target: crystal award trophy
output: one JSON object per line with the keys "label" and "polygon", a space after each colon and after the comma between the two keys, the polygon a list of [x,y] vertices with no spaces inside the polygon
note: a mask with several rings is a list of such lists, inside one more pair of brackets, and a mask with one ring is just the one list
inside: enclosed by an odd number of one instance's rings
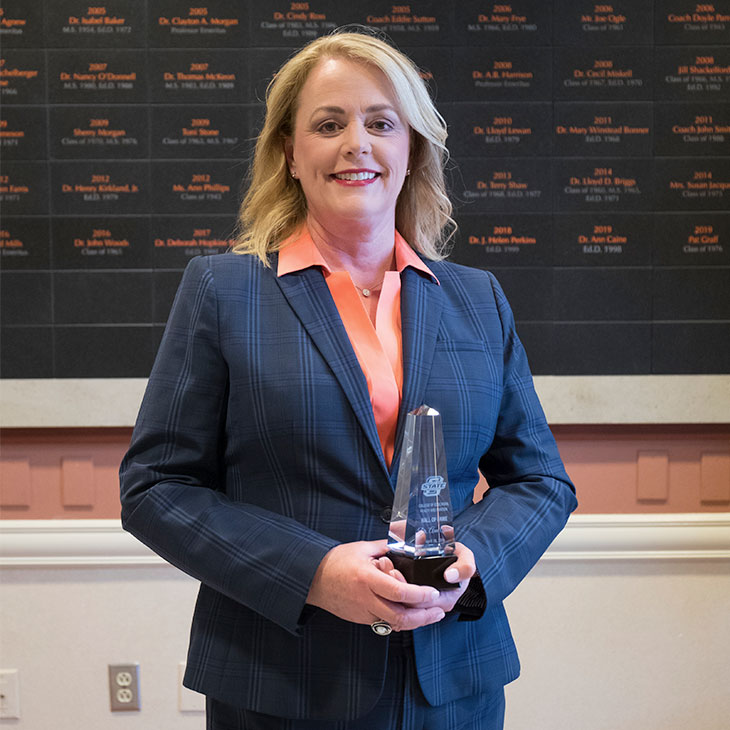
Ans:
{"label": "crystal award trophy", "polygon": [[453,522],[440,412],[423,405],[407,414],[405,430],[388,539],[388,556],[409,583],[432,586],[440,590],[455,589],[458,585],[447,583],[443,577],[443,572],[448,565],[456,561]]}

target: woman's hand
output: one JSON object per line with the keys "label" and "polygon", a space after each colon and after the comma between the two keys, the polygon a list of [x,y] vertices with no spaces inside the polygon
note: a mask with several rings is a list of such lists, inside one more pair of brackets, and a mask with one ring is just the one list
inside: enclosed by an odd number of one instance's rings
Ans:
{"label": "woman's hand", "polygon": [[[450,565],[444,572],[444,577],[447,582],[458,585],[456,589],[439,592],[436,599],[422,603],[408,604],[413,608],[431,608],[436,607],[440,608],[446,613],[451,611],[468,586],[469,581],[476,571],[475,559],[472,551],[464,545],[456,542],[454,553],[457,557],[457,561]],[[378,565],[379,569],[403,583],[407,582],[402,574],[394,566],[390,559],[384,556],[378,559]]]}
{"label": "woman's hand", "polygon": [[[337,545],[327,553],[318,568],[309,591],[307,603],[321,608],[345,620],[362,624],[370,624],[377,620],[387,621],[395,631],[410,630],[443,620],[445,612],[439,592],[431,587],[408,584],[396,570],[397,575],[391,575],[389,570],[382,570],[390,561],[383,557],[387,551],[386,540],[368,542],[364,541]],[[457,567],[456,582],[460,579],[462,568],[465,577],[469,566],[459,566],[458,560],[452,568]]]}

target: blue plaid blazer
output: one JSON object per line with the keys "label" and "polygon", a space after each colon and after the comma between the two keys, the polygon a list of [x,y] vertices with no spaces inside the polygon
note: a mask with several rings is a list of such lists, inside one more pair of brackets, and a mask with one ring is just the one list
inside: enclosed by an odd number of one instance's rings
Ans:
{"label": "blue plaid blazer", "polygon": [[[366,713],[377,702],[383,683],[388,642],[363,625],[355,625],[305,605],[310,582],[325,552],[340,542],[380,539],[388,534],[382,511],[392,505],[399,460],[387,469],[379,442],[366,382],[321,272],[314,268],[276,278],[276,255],[269,270],[253,256],[226,254],[192,259],[183,276],[121,471],[122,525],[175,566],[202,581],[192,626],[185,685],[221,701],[264,713],[291,718],[352,719]],[[518,677],[519,663],[502,602],[524,577],[563,526],[577,502],[537,398],[508,303],[492,274],[444,262],[427,262],[441,284],[410,268],[402,273],[403,394],[396,448],[398,454],[405,413],[424,403],[441,411],[457,537],[474,551],[488,603],[481,619],[461,622],[456,615],[413,632],[418,675],[426,699],[435,705],[500,686]],[[482,502],[471,503],[480,468],[491,486]]]}

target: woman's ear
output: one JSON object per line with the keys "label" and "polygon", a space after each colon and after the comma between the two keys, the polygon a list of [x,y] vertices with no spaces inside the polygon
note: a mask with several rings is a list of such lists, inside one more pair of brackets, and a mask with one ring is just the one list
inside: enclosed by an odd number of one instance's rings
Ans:
{"label": "woman's ear", "polygon": [[291,176],[296,179],[297,176],[296,171],[296,166],[294,160],[293,145],[293,141],[291,137],[285,137],[283,144],[284,148],[284,152],[287,162]]}

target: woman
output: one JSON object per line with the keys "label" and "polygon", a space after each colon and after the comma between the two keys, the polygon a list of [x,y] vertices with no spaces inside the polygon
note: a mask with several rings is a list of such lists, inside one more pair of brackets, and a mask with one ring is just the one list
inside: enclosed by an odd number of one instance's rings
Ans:
{"label": "woman", "polygon": [[[504,685],[518,676],[519,666],[502,603],[562,528],[577,502],[538,402],[508,304],[492,275],[439,260],[451,217],[443,181],[446,129],[411,61],[382,41],[367,34],[339,33],[313,41],[284,65],[268,90],[266,116],[241,213],[241,234],[234,253],[194,259],[183,276],[121,473],[124,526],[161,555],[201,581],[187,665],[186,686],[208,695],[208,728],[481,728],[503,727]],[[456,587],[448,592],[406,583],[383,555],[405,414],[424,403],[442,412],[458,557],[443,576]],[[491,486],[482,502],[471,504],[480,468]]]}

